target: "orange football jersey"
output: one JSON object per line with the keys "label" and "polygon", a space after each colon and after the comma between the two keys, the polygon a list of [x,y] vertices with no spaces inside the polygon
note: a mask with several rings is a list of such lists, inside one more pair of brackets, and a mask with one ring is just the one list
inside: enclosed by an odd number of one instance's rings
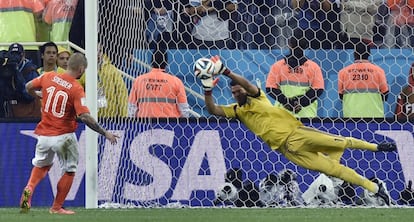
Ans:
{"label": "orange football jersey", "polygon": [[89,109],[86,105],[84,89],[77,81],[76,79],[66,73],[62,74],[59,74],[55,72],[48,72],[32,80],[33,88],[41,88],[42,96],[42,113],[40,122],[36,128],[35,133],[39,135],[48,136],[54,136],[74,132],[77,127],[76,117],[83,113],[89,113]]}

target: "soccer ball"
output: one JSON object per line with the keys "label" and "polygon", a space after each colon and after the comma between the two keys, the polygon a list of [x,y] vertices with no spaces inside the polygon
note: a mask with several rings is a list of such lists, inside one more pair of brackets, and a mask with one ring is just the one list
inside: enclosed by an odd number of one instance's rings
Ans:
{"label": "soccer ball", "polygon": [[214,70],[214,65],[212,61],[210,59],[206,58],[199,58],[194,64],[194,72],[197,78],[202,79],[207,79],[212,77],[212,74]]}
{"label": "soccer ball", "polygon": [[238,191],[236,187],[231,183],[227,182],[223,183],[225,184],[220,185],[216,192],[216,198],[217,200],[226,201],[232,201],[232,202],[238,199]]}

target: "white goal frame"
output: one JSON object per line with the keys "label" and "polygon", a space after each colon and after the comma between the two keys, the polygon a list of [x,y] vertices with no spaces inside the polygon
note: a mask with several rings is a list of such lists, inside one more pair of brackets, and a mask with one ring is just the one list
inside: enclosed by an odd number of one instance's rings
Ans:
{"label": "white goal frame", "polygon": [[[86,163],[85,186],[85,207],[88,209],[98,207],[98,197],[97,193],[98,181],[98,135],[90,128],[86,127]],[[97,73],[97,53],[98,31],[98,0],[87,0],[85,3],[85,16],[85,26],[85,30],[90,30],[85,32],[85,46],[86,50],[85,53],[88,60],[88,73]],[[98,108],[96,103],[97,99],[97,75],[86,75],[86,79],[87,83],[86,88],[87,105],[89,108],[92,116],[97,120],[97,112]]]}

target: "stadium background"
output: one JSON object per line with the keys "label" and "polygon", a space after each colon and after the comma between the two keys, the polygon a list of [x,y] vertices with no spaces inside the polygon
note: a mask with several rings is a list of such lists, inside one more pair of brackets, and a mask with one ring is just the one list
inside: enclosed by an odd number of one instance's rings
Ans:
{"label": "stadium background", "polygon": [[[259,80],[263,89],[271,65],[288,53],[288,51],[274,50],[222,50],[218,51],[214,50],[169,50],[169,71],[180,77],[189,86],[196,92],[202,93],[200,85],[192,74],[192,64],[188,62],[200,57],[207,57],[217,54],[221,56],[227,66],[234,71],[241,74],[250,80],[254,81]],[[353,50],[324,50],[305,50],[305,55],[310,59],[317,62],[321,66],[323,77],[325,81],[325,91],[319,100],[318,117],[341,117],[342,104],[339,98],[337,88],[337,79],[339,70],[353,62]],[[403,86],[407,85],[409,69],[414,59],[414,55],[412,49],[373,49],[370,61],[384,69],[389,87],[390,91],[388,99],[385,103],[385,117],[393,117],[397,98]],[[213,91],[218,104],[227,104],[231,94],[225,77],[221,79],[218,84],[218,89]],[[190,104],[193,109],[204,116],[209,115],[203,107],[203,102],[189,93]]]}
{"label": "stadium background", "polygon": [[[176,201],[172,196],[176,191],[177,181],[182,179],[182,173],[191,150],[198,150],[202,145],[193,143],[203,130],[212,130],[213,136],[206,138],[220,143],[219,147],[224,157],[223,163],[212,161],[203,151],[192,154],[203,158],[199,168],[199,175],[219,175],[220,178],[209,183],[210,188],[195,190],[188,199],[179,199],[182,204],[211,206],[215,187],[224,180],[221,173],[232,167],[240,167],[247,173],[247,177],[256,183],[268,173],[288,168],[298,171],[301,190],[304,191],[317,174],[296,167],[280,156],[271,152],[266,146],[238,122],[208,118],[184,120],[178,122],[171,120],[165,122],[139,123],[129,119],[100,119],[100,123],[123,134],[123,143],[116,147],[111,147],[101,141],[98,148],[100,165],[108,157],[123,157],[109,164],[112,174],[100,177],[102,187],[98,187],[98,193],[106,198],[99,200],[101,205],[106,201],[123,204],[141,204],[145,206],[163,205]],[[392,119],[397,96],[401,89],[407,82],[409,66],[414,60],[413,48],[403,49],[382,49],[372,49],[371,61],[384,69],[390,89],[390,94],[385,104],[386,119],[370,120],[344,120],[337,118],[341,116],[341,105],[337,91],[337,74],[339,70],[353,61],[352,50],[306,50],[307,57],[320,64],[325,81],[325,91],[320,100],[317,118],[306,123],[325,131],[358,137],[374,142],[398,138],[398,152],[386,154],[356,151],[347,151],[342,159],[345,163],[367,177],[376,176],[384,180],[395,201],[409,179],[413,179],[414,168],[412,163],[413,127],[411,122],[397,123]],[[0,206],[17,206],[21,193],[31,169],[31,161],[36,141],[32,136],[36,122],[7,122],[0,123],[0,141],[2,141],[0,157]],[[199,57],[220,54],[227,66],[263,87],[270,65],[287,54],[288,50],[270,50],[266,48],[261,50],[169,50],[169,71],[181,78],[187,87],[195,92],[202,93],[202,89],[192,73],[192,63]],[[148,70],[140,63],[133,67],[122,66],[121,62],[128,57],[127,53],[136,48],[146,48],[143,21],[139,16],[131,18],[132,9],[126,1],[98,1],[100,7],[101,28],[97,34],[101,40],[107,40],[106,50],[115,58],[114,64],[132,78]],[[152,183],[154,174],[140,170],[127,150],[139,148],[139,146],[130,146],[134,138],[146,132],[152,132],[158,129],[165,129],[164,133],[172,132],[173,137],[171,145],[160,144],[152,146],[153,156],[162,161],[161,166],[170,170],[171,183],[165,188]],[[33,206],[50,206],[57,172],[53,171],[37,189],[33,201]],[[85,206],[85,176],[80,173],[68,198],[67,206]],[[231,102],[226,78],[221,78],[214,95],[219,103]],[[208,116],[205,111],[204,102],[196,94],[188,93],[189,102],[192,109],[203,116]],[[131,188],[148,187],[152,189],[149,194],[136,193],[138,197],[126,198],[126,184],[132,184]],[[150,50],[134,51],[135,58],[146,64],[150,64]],[[77,131],[83,153],[86,148],[83,135],[84,124]],[[162,197],[144,201],[140,198],[154,196],[155,191],[166,189]],[[211,171],[210,166],[214,163],[225,168],[219,168],[219,173]],[[385,138],[376,130],[383,130],[390,133],[390,137]],[[161,137],[154,135],[147,138],[147,142]],[[125,76],[126,82],[129,88],[132,80]],[[187,182],[194,183],[200,182],[184,178]],[[81,165],[85,163],[85,159],[80,159]],[[154,167],[152,173],[160,170]],[[112,24],[102,24],[102,20]],[[109,186],[112,181],[116,187]],[[111,150],[115,153],[104,153]],[[252,4],[260,4],[253,0]],[[100,171],[108,169],[100,167]]]}

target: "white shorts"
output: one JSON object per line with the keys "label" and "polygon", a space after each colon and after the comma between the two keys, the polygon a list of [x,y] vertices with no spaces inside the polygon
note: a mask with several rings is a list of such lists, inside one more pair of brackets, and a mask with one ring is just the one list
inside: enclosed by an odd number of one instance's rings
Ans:
{"label": "white shorts", "polygon": [[37,141],[35,156],[32,160],[32,165],[39,167],[43,167],[52,165],[55,153],[57,155],[61,168],[63,172],[76,172],[79,158],[78,145],[77,139],[75,133],[69,133],[56,136],[38,136],[38,143]]}

